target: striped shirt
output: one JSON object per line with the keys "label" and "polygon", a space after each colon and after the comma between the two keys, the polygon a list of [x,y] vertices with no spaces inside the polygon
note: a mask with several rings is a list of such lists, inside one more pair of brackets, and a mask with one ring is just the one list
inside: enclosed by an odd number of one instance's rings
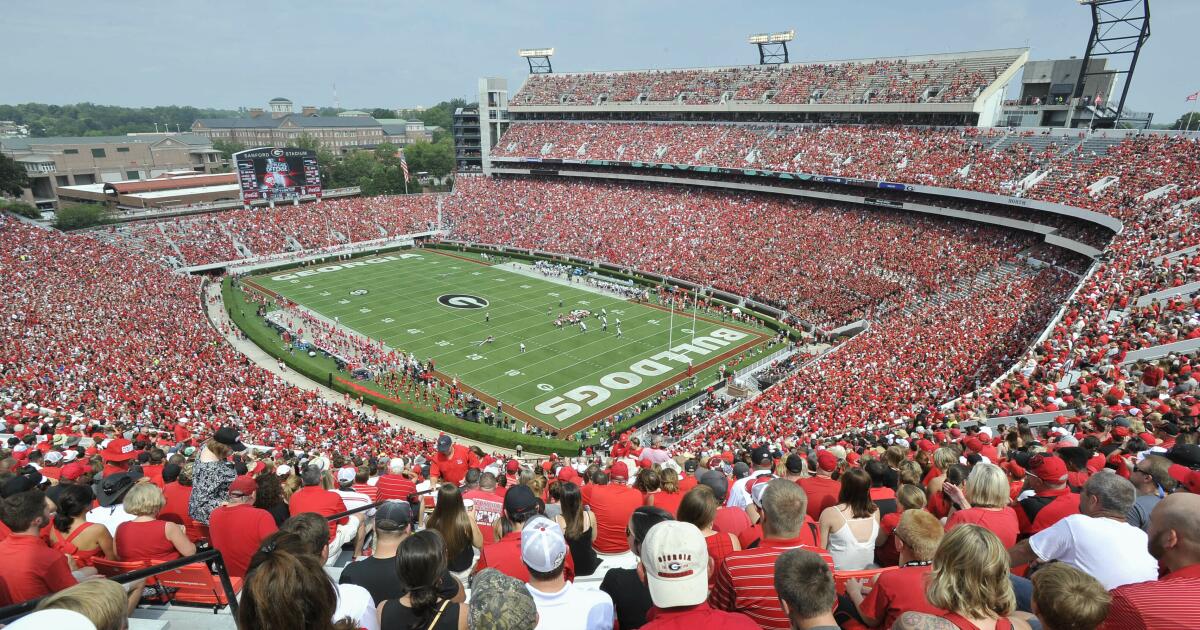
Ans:
{"label": "striped shirt", "polygon": [[1161,580],[1127,584],[1110,591],[1112,598],[1107,617],[1102,627],[1106,630],[1184,630],[1196,627],[1197,604],[1200,600],[1200,564],[1194,564],[1166,575]]}
{"label": "striped shirt", "polygon": [[757,548],[732,552],[725,559],[718,570],[709,601],[713,608],[746,614],[764,629],[790,630],[790,622],[782,611],[774,585],[775,563],[778,556],[792,549],[802,549],[818,553],[833,571],[834,565],[832,557],[826,550],[804,544],[801,537],[784,540],[764,538]]}
{"label": "striped shirt", "polygon": [[377,501],[396,499],[404,501],[408,501],[408,495],[416,493],[416,484],[410,479],[402,475],[390,474],[386,474],[379,477],[376,485],[377,493]]}

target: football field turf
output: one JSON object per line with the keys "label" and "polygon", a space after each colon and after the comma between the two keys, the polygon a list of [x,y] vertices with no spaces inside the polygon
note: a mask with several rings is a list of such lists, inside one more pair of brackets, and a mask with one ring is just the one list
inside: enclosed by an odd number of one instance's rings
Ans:
{"label": "football field turf", "polygon": [[[695,374],[769,339],[769,331],[721,321],[717,316],[701,314],[693,324],[692,312],[675,311],[673,319],[667,308],[588,290],[579,282],[568,285],[485,263],[475,254],[459,254],[419,248],[317,267],[274,272],[247,279],[247,283],[277,294],[395,350],[413,353],[419,360],[433,359],[438,376],[447,381],[453,378],[487,402],[503,401],[506,413],[515,418],[570,433],[608,417],[688,376],[689,368]],[[575,310],[589,310],[584,333],[578,325],[554,326],[554,318]],[[603,332],[596,314],[607,309],[608,330]],[[617,319],[624,335],[616,337]]]}

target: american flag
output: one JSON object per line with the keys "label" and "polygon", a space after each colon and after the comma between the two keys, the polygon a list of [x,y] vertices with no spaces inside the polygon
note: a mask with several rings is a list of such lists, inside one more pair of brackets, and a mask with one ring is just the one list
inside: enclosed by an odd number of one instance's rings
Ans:
{"label": "american flag", "polygon": [[1200,99],[1200,91],[1197,91],[1187,96],[1185,100],[1188,101],[1195,101],[1199,99]]}
{"label": "american flag", "polygon": [[409,178],[409,168],[405,157],[403,152],[401,152],[400,157],[400,166],[402,170],[406,182]]}

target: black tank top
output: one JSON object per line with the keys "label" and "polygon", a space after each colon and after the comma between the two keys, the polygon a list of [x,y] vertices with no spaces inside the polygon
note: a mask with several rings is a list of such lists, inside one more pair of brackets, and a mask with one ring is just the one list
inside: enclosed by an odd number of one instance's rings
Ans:
{"label": "black tank top", "polygon": [[411,608],[404,606],[399,599],[388,600],[382,611],[381,622],[381,630],[457,630],[460,611],[460,604],[444,600],[436,606],[440,609],[445,604],[442,614],[432,626],[428,625],[412,627],[417,620]]}
{"label": "black tank top", "polygon": [[[601,563],[592,544],[591,528],[585,530],[577,537],[573,538],[564,536],[571,554],[574,565],[575,576],[591,576]],[[591,527],[596,527],[595,523],[591,523]]]}

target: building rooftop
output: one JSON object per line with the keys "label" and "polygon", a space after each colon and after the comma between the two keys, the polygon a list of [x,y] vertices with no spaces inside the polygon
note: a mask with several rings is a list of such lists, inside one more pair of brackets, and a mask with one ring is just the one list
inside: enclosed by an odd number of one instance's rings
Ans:
{"label": "building rooftop", "polygon": [[144,134],[120,136],[47,137],[39,138],[28,137],[16,138],[0,138],[0,148],[7,150],[28,150],[39,146],[87,145],[116,144],[156,144],[168,138],[193,146],[207,146],[212,144],[210,139],[200,135],[189,133],[181,134]]}
{"label": "building rooftop", "polygon": [[305,128],[320,128],[337,127],[348,128],[379,127],[380,123],[373,118],[365,117],[342,117],[304,116],[297,114],[290,114],[274,118],[263,116],[255,118],[231,118],[199,119],[195,122],[206,128],[270,129],[279,128],[288,123]]}

